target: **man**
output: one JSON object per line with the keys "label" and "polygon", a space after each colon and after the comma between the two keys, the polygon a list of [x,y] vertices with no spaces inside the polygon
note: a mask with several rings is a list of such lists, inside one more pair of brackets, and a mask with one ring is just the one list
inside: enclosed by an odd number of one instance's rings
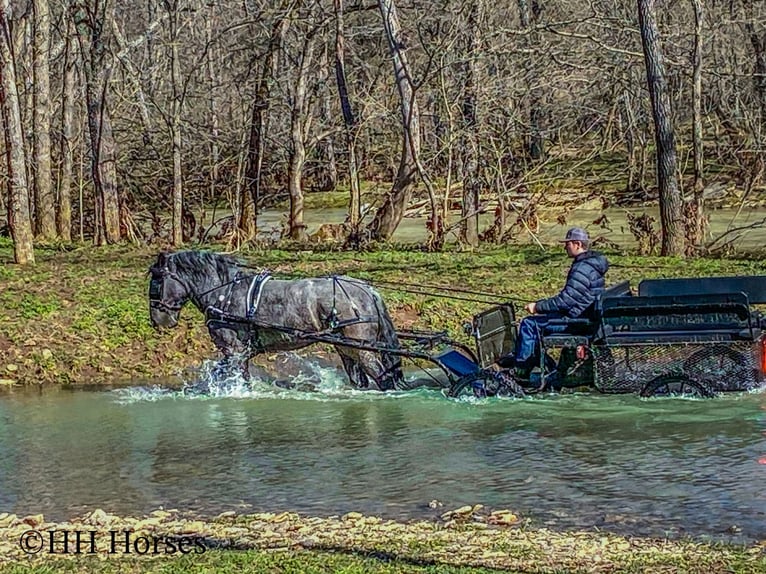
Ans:
{"label": "man", "polygon": [[576,227],[569,229],[563,242],[567,254],[573,261],[568,273],[564,288],[555,296],[526,304],[525,309],[531,314],[521,321],[514,355],[501,358],[498,362],[501,366],[508,367],[512,364],[516,367],[516,375],[520,378],[528,378],[532,369],[540,364],[540,341],[543,334],[564,332],[568,326],[564,324],[548,324],[553,319],[587,317],[592,313],[595,301],[605,286],[605,275],[609,267],[608,261],[602,254],[590,250],[590,238],[584,229]]}

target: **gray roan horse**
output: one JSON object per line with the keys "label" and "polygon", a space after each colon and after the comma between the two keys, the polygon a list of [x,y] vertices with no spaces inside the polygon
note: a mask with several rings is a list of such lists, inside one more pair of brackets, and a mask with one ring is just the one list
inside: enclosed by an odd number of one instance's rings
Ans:
{"label": "gray roan horse", "polygon": [[149,303],[152,324],[156,329],[176,327],[182,307],[190,301],[204,314],[211,338],[223,356],[216,370],[220,374],[239,372],[247,379],[249,359],[259,353],[300,349],[318,341],[358,343],[358,347],[336,344],[336,349],[351,383],[361,389],[388,390],[403,388],[401,356],[375,349],[400,349],[394,326],[380,295],[366,282],[343,276],[284,280],[272,278],[267,273],[251,273],[230,256],[201,251],[182,251],[173,253],[162,252],[150,269]]}

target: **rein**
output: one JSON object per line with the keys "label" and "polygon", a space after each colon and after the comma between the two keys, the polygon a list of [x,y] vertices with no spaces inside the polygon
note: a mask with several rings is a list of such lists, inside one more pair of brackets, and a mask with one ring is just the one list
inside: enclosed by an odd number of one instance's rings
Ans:
{"label": "rein", "polygon": [[[499,293],[487,292],[448,286],[396,281],[390,281],[366,279],[358,279],[373,286],[391,291],[425,295],[448,299],[479,303],[487,303],[491,302],[477,297],[490,298],[495,302],[505,302],[509,301],[523,303],[533,302],[537,300],[514,297]],[[303,274],[284,274],[286,278],[294,279],[307,278]],[[254,269],[261,269],[247,264],[239,264],[241,268]],[[465,297],[460,295],[472,295],[476,297]],[[336,275],[331,275],[330,277],[336,277]]]}

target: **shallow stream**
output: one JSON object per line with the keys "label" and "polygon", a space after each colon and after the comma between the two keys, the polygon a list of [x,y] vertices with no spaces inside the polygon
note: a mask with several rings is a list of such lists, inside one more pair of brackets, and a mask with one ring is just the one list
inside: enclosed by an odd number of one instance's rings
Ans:
{"label": "shallow stream", "polygon": [[211,516],[223,511],[291,510],[320,515],[337,515],[353,510],[396,518],[430,517],[468,503],[511,509],[539,524],[555,528],[596,527],[619,533],[659,536],[689,535],[730,540],[766,539],[766,393],[735,394],[713,399],[640,399],[634,396],[585,394],[460,402],[432,390],[387,394],[349,391],[337,370],[305,363],[317,388],[311,392],[279,389],[263,381],[249,390],[238,384],[217,390],[219,396],[188,396],[149,380],[123,388],[95,391],[56,389],[0,395],[0,510],[25,514],[42,512],[50,519],[64,519],[97,508],[116,513],[139,514],[164,506]]}

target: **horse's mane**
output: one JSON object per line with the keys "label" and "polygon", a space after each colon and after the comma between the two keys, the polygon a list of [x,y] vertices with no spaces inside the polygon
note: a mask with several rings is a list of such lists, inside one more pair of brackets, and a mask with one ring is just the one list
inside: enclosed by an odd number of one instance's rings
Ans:
{"label": "horse's mane", "polygon": [[176,272],[200,282],[215,278],[222,281],[231,281],[239,268],[239,262],[233,257],[206,251],[188,250],[173,253],[169,256],[175,267]]}

